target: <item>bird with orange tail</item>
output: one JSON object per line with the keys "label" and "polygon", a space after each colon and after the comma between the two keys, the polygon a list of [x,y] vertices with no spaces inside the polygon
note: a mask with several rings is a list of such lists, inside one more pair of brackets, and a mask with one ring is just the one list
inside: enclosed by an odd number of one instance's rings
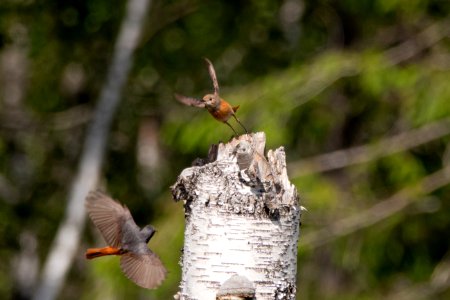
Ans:
{"label": "bird with orange tail", "polygon": [[131,215],[127,207],[123,206],[101,192],[95,191],[88,194],[85,204],[88,214],[96,227],[98,228],[109,246],[102,248],[91,248],[86,250],[86,258],[91,259],[108,255],[117,255],[121,257],[120,262],[120,266],[124,274],[131,280],[141,287],[150,289],[155,288],[160,285],[165,278],[167,272],[158,256],[149,249],[147,244],[154,234],[155,230],[150,224],[141,229],[137,226]]}
{"label": "bird with orange tail", "polygon": [[225,100],[220,98],[219,93],[219,86],[214,67],[210,60],[206,58],[204,58],[208,66],[208,71],[213,83],[214,89],[214,94],[207,94],[201,99],[190,97],[184,96],[179,94],[175,94],[175,98],[180,102],[184,104],[189,106],[193,106],[201,108],[206,108],[208,111],[215,119],[224,123],[230,127],[237,136],[237,133],[234,129],[227,121],[232,117],[242,126],[246,133],[248,132],[244,125],[238,119],[235,114],[239,107],[240,106],[232,106]]}

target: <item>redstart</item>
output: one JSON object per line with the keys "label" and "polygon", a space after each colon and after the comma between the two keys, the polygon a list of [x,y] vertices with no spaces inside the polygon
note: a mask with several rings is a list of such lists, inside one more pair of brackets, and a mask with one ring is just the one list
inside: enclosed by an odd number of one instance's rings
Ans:
{"label": "redstart", "polygon": [[249,142],[245,141],[241,141],[235,148],[233,152],[235,154],[238,166],[240,170],[245,172],[249,177],[250,181],[260,181],[267,192],[270,188],[269,183],[273,181],[274,177],[272,171],[272,167],[264,156],[264,155],[255,150],[253,146]]}
{"label": "redstart", "polygon": [[167,272],[158,256],[149,249],[147,244],[154,234],[155,230],[150,224],[140,229],[136,224],[128,208],[120,204],[104,194],[98,191],[92,191],[87,196],[85,205],[89,216],[94,224],[100,231],[109,246],[102,248],[91,248],[86,250],[86,258],[91,259],[107,255],[116,255],[120,256],[120,266],[124,274],[138,285],[144,288],[152,289],[160,285],[165,278]]}
{"label": "redstart", "polygon": [[232,106],[226,101],[219,97],[219,86],[214,67],[210,60],[206,58],[204,58],[208,66],[209,74],[213,83],[214,89],[214,94],[207,94],[201,99],[190,97],[184,96],[179,94],[175,94],[175,98],[180,102],[184,104],[189,106],[193,106],[202,108],[206,108],[211,115],[217,120],[222,122],[228,125],[233,131],[237,135],[236,131],[234,129],[228,122],[229,118],[232,117],[242,126],[246,133],[248,132],[244,125],[238,119],[235,114],[239,107],[240,106]]}

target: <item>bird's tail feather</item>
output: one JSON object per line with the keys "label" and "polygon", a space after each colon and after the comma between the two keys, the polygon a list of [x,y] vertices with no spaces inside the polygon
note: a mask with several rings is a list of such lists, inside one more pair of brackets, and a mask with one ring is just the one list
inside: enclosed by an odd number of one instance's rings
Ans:
{"label": "bird's tail feather", "polygon": [[91,259],[103,256],[110,255],[120,255],[124,253],[122,249],[111,247],[106,247],[102,248],[91,248],[87,249],[85,255],[87,259]]}

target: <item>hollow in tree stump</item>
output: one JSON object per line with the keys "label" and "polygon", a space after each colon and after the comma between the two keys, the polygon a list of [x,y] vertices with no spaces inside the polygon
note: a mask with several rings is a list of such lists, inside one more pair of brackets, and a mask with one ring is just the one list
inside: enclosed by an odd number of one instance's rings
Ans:
{"label": "hollow in tree stump", "polygon": [[181,299],[295,299],[296,287],[297,249],[301,209],[296,188],[290,182],[287,175],[284,149],[269,150],[266,159],[264,155],[265,139],[264,133],[242,135],[226,144],[212,145],[207,159],[197,159],[194,166],[183,170],[175,184],[171,187],[174,199],[184,201],[185,215],[185,229],[183,255],[181,260],[182,272],[182,279],[179,292],[175,297]]}

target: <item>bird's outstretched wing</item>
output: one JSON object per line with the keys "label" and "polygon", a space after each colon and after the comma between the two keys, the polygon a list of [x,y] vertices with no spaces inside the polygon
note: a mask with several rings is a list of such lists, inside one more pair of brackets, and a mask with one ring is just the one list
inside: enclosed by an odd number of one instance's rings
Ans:
{"label": "bird's outstretched wing", "polygon": [[120,265],[123,272],[129,279],[133,281],[138,285],[144,288],[153,289],[160,285],[165,278],[167,273],[167,271],[158,256],[149,249],[147,254],[138,254],[130,252],[126,253],[121,256]]}
{"label": "bird's outstretched wing", "polygon": [[205,107],[205,103],[200,99],[191,97],[184,96],[179,94],[174,94],[175,98],[180,102],[184,104],[189,106],[193,106],[201,108],[203,108]]}
{"label": "bird's outstretched wing", "polygon": [[134,223],[130,212],[127,207],[123,206],[106,195],[98,191],[91,191],[87,196],[85,204],[88,214],[94,224],[100,231],[102,235],[108,244],[113,247],[119,247],[121,243],[122,233],[122,226],[126,221],[131,219]]}
{"label": "bird's outstretched wing", "polygon": [[213,83],[214,89],[214,95],[216,99],[216,101],[218,101],[220,100],[219,91],[219,86],[215,70],[213,65],[209,59],[208,58],[204,58],[204,59],[208,65],[208,68],[209,74]]}

